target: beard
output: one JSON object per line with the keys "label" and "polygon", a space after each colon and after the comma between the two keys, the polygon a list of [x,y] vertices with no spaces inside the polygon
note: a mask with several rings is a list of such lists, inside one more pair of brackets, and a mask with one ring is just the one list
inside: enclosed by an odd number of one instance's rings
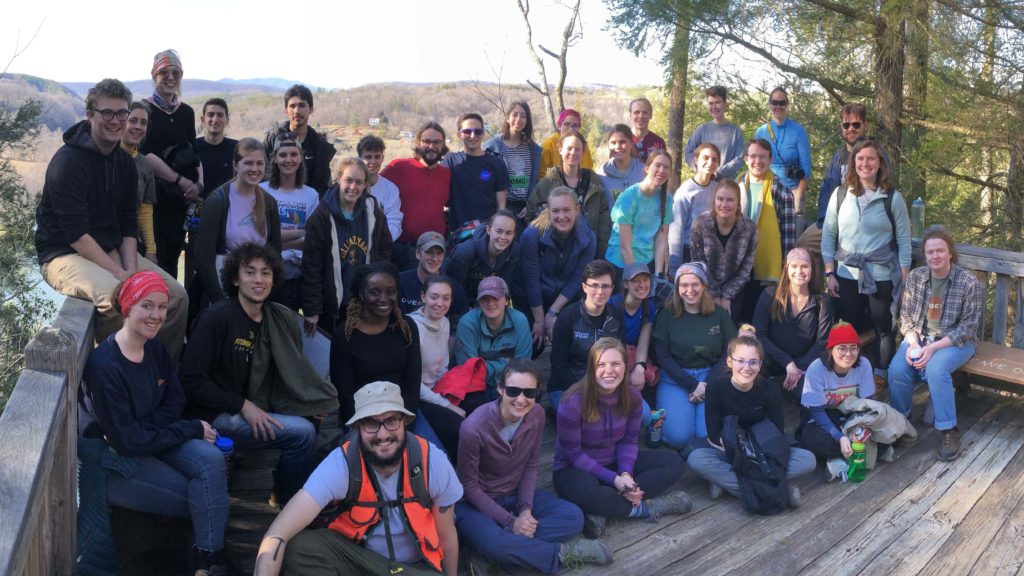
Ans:
{"label": "beard", "polygon": [[414,150],[415,156],[428,166],[432,166],[440,162],[442,155],[440,152],[433,149],[429,149],[421,147],[416,147]]}
{"label": "beard", "polygon": [[[385,458],[377,455],[371,448],[361,444],[360,449],[367,466],[378,468],[388,468],[396,466],[400,464],[404,452],[405,444],[405,437],[404,434],[396,438],[396,449],[393,455]],[[375,439],[372,443],[376,443]]]}

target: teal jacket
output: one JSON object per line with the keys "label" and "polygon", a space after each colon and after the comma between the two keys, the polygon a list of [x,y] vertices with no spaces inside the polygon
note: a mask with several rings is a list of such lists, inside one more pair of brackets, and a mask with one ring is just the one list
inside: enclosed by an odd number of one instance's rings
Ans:
{"label": "teal jacket", "polygon": [[511,308],[507,308],[502,326],[496,332],[492,332],[479,308],[474,308],[461,317],[456,334],[457,339],[455,355],[457,364],[462,364],[471,358],[478,357],[484,359],[487,369],[487,388],[489,397],[494,397],[498,378],[510,358],[532,358],[532,337],[528,321],[523,313]]}
{"label": "teal jacket", "polygon": [[[834,263],[837,249],[841,247],[848,252],[866,254],[888,245],[895,237],[900,268],[910,269],[911,263],[911,249],[910,226],[906,202],[898,191],[892,190],[893,198],[892,206],[895,231],[886,214],[884,203],[886,192],[880,190],[862,211],[857,197],[848,192],[838,215],[836,209],[838,193],[834,192],[829,200],[822,231],[821,251],[824,263]],[[877,280],[887,280],[893,272],[883,265],[869,264],[872,276]],[[839,276],[848,279],[859,279],[859,270],[840,263],[836,269]]]}

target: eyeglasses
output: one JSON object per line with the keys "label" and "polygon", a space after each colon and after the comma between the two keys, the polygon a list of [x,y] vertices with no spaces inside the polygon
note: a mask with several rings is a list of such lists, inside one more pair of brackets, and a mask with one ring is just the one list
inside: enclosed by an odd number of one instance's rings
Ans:
{"label": "eyeglasses", "polygon": [[528,399],[538,399],[540,392],[540,388],[524,388],[506,385],[504,387],[505,395],[510,398],[515,398],[522,394]]}
{"label": "eyeglasses", "polygon": [[598,290],[605,291],[612,290],[615,286],[611,284],[605,284],[585,283],[585,286],[593,290]]}
{"label": "eyeglasses", "polygon": [[771,106],[778,107],[785,107],[789,104],[788,100],[775,100],[773,99],[768,101]]}
{"label": "eyeglasses", "polygon": [[562,127],[568,128],[573,130],[577,130],[582,126],[578,123],[563,122]]}
{"label": "eyeglasses", "polygon": [[762,363],[761,359],[739,359],[730,356],[730,358],[736,366],[740,368],[747,367],[754,369],[757,369],[761,367]]}
{"label": "eyeglasses", "polygon": [[371,418],[367,418],[361,421],[361,426],[362,430],[370,434],[377,434],[382,426],[388,431],[397,431],[404,420],[404,418],[393,416],[382,422]]}
{"label": "eyeglasses", "polygon": [[157,72],[157,75],[164,78],[171,77],[181,78],[183,70],[175,68],[165,68]]}
{"label": "eyeglasses", "polygon": [[419,141],[422,145],[427,146],[441,146],[444,141],[440,139],[422,139],[422,137]]}
{"label": "eyeglasses", "polygon": [[842,122],[841,127],[845,130],[852,128],[855,129],[860,129],[863,123],[859,122]]}
{"label": "eyeglasses", "polygon": [[106,121],[111,121],[116,117],[118,120],[123,121],[127,119],[130,114],[130,110],[126,109],[116,110],[104,109],[100,110],[96,109],[92,109],[92,111],[97,113]]}
{"label": "eyeglasses", "polygon": [[838,345],[833,348],[841,355],[853,355],[859,353],[859,345],[853,344],[855,345]]}
{"label": "eyeglasses", "polygon": [[466,136],[482,136],[484,133],[484,129],[480,128],[466,128],[459,131],[460,134]]}
{"label": "eyeglasses", "polygon": [[762,160],[766,161],[770,159],[770,156],[765,154],[746,154],[746,158],[750,160]]}

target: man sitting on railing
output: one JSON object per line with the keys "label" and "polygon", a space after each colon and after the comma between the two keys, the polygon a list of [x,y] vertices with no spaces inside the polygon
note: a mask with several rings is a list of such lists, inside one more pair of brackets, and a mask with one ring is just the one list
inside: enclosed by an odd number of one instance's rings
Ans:
{"label": "man sitting on railing", "polygon": [[180,378],[187,397],[190,412],[211,423],[221,436],[231,437],[238,449],[276,448],[283,450],[275,474],[275,487],[270,505],[283,504],[302,487],[311,469],[316,431],[310,417],[335,410],[338,406],[336,391],[301,355],[301,338],[297,315],[284,305],[267,302],[276,279],[283,277],[280,258],[271,247],[246,242],[228,254],[221,272],[221,283],[230,299],[211,305],[197,319],[180,367]]}
{"label": "man sitting on railing", "polygon": [[137,175],[134,160],[118,145],[126,129],[132,95],[121,81],[105,78],[89,90],[86,100],[86,120],[79,122],[64,133],[64,144],[56,153],[48,165],[42,195],[36,213],[35,245],[42,275],[46,282],[60,293],[94,302],[97,310],[96,339],[99,343],[120,327],[122,318],[115,312],[111,295],[117,285],[139,270],[157,272],[167,285],[170,297],[166,320],[159,336],[173,360],[179,359],[185,333],[188,299],[184,288],[173,278],[137,253]]}

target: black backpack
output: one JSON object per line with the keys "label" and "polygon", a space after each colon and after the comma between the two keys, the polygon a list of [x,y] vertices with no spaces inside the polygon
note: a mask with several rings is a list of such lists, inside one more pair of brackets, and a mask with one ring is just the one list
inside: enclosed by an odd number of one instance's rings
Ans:
{"label": "black backpack", "polygon": [[748,429],[739,425],[739,416],[731,415],[723,419],[722,438],[726,451],[726,458],[730,462],[739,482],[742,505],[745,511],[762,515],[772,515],[784,512],[788,504],[788,487],[786,477],[789,453],[789,446],[784,436],[769,419],[764,419]]}

